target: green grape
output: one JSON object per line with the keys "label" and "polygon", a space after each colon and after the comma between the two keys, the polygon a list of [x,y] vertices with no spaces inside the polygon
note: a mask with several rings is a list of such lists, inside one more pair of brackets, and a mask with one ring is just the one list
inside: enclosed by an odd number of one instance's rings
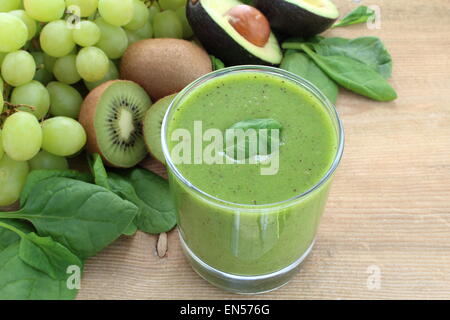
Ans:
{"label": "green grape", "polygon": [[35,74],[36,69],[36,65],[33,56],[29,53],[20,49],[19,51],[11,52],[5,57],[1,67],[1,73],[3,78],[6,82],[12,86],[19,86],[27,83],[31,81]]}
{"label": "green grape", "polygon": [[129,30],[136,30],[142,28],[146,23],[149,19],[150,14],[149,11],[146,6],[142,1],[138,0],[133,0],[134,10],[134,12],[132,20],[126,25],[123,27]]}
{"label": "green grape", "polygon": [[158,0],[159,4],[162,10],[175,10],[182,6],[186,4],[186,0]]}
{"label": "green grape", "polygon": [[161,11],[157,2],[155,2],[148,8],[149,14],[149,21],[152,21],[155,15]]}
{"label": "green grape", "polygon": [[88,47],[81,49],[77,56],[76,61],[76,67],[80,75],[84,80],[92,82],[101,80],[105,76],[108,71],[109,67],[109,60],[105,53],[100,49],[96,47]]}
{"label": "green grape", "polygon": [[[2,132],[0,128],[0,161],[4,155],[3,145],[2,138]],[[0,100],[4,99],[2,98],[2,93],[0,93],[0,97],[3,99]]]}
{"label": "green grape", "polygon": [[[3,80],[0,76],[0,115],[3,111],[4,103],[3,93],[4,89],[4,85]],[[1,141],[0,143],[1,145]]]}
{"label": "green grape", "polygon": [[80,93],[74,88],[64,83],[58,82],[52,82],[47,85],[47,89],[50,95],[50,99],[51,103],[49,113],[53,116],[64,116],[72,118],[77,119],[78,117],[83,99]]}
{"label": "green grape", "polygon": [[[0,90],[0,115],[3,111],[4,105],[3,90]],[[2,82],[1,78],[0,77],[0,82]]]}
{"label": "green grape", "polygon": [[133,32],[142,39],[149,39],[153,37],[153,29],[152,24],[150,21],[146,21],[148,22],[141,28]]}
{"label": "green grape", "polygon": [[0,52],[10,52],[18,50],[24,46],[28,38],[28,31],[27,27],[23,21],[19,18],[13,15],[6,13],[0,13]]}
{"label": "green grape", "polygon": [[85,47],[93,46],[100,40],[101,32],[98,26],[94,22],[90,21],[81,21],[73,31],[73,38],[76,44]]}
{"label": "green grape", "polygon": [[139,35],[137,35],[135,31],[127,30],[125,30],[125,31],[127,35],[128,41],[129,46],[130,46],[134,43],[143,40]]}
{"label": "green grape", "polygon": [[38,21],[43,22],[47,22],[54,21],[59,19],[63,16],[65,9],[65,0],[24,0],[24,6],[25,10],[29,16]]}
{"label": "green grape", "polygon": [[99,0],[98,7],[99,12],[102,17],[110,24],[116,26],[122,26],[128,24],[132,20],[134,8],[133,4],[133,0]]}
{"label": "green grape", "polygon": [[53,69],[53,73],[56,79],[61,82],[68,84],[73,84],[81,80],[81,77],[77,70],[76,65],[76,54],[71,54],[64,57],[57,59],[54,65]]}
{"label": "green grape", "polygon": [[1,0],[0,3],[0,12],[10,12],[10,11],[19,9],[21,6],[21,0]]}
{"label": "green grape", "polygon": [[101,36],[100,41],[95,46],[99,48],[104,51],[107,56],[111,59],[116,59],[121,58],[128,46],[128,39],[126,34],[123,28],[114,26],[108,23],[102,18],[99,18],[94,21],[101,30]]}
{"label": "green grape", "polygon": [[30,170],[64,170],[69,169],[69,165],[67,159],[63,157],[57,156],[47,152],[45,150],[41,150],[36,156],[29,160],[29,164]]}
{"label": "green grape", "polygon": [[70,10],[70,6],[76,6],[79,8],[81,17],[86,17],[90,16],[96,12],[98,5],[98,0],[65,0],[67,8]]}
{"label": "green grape", "polygon": [[58,21],[53,21],[44,26],[41,32],[40,37],[40,44],[43,51],[49,55],[55,57],[62,57],[68,55],[75,47],[75,43],[73,40],[72,31],[64,20],[56,20]]}
{"label": "green grape", "polygon": [[158,2],[159,1],[152,1],[150,8],[154,8],[158,10],[158,12],[161,11],[161,8]]}
{"label": "green grape", "polygon": [[172,38],[181,39],[183,36],[183,27],[175,12],[170,10],[168,10],[156,14],[153,20],[153,26],[154,34],[155,38]]}
{"label": "green grape", "polygon": [[183,29],[183,37],[184,39],[188,39],[192,37],[194,34],[192,29],[190,25],[186,16],[186,7],[184,6],[179,8],[176,11],[176,13],[180,22],[181,22]]}
{"label": "green grape", "polygon": [[42,144],[43,134],[38,120],[30,113],[20,111],[11,115],[5,120],[2,133],[2,142],[5,153],[12,159],[16,161],[27,161],[34,157],[39,151]]}
{"label": "green grape", "polygon": [[80,123],[71,118],[65,117],[55,117],[44,121],[42,124],[43,137],[42,148],[46,151],[55,155],[64,157],[73,155],[80,151],[84,146],[86,142],[86,133]]}
{"label": "green grape", "polygon": [[8,53],[6,52],[0,52],[0,69],[2,64],[2,63],[4,59]]}
{"label": "green grape", "polygon": [[0,161],[0,184],[2,187],[0,194],[0,206],[8,206],[14,204],[19,198],[26,181],[29,171],[28,163],[15,161],[10,158],[5,154]]}
{"label": "green grape", "polygon": [[37,22],[30,17],[24,10],[15,10],[8,13],[17,17],[23,21],[27,27],[28,32],[28,36],[27,40],[31,40],[35,35],[37,30]]}
{"label": "green grape", "polygon": [[[11,98],[11,103],[15,105],[25,105],[18,108],[18,109],[26,112],[31,113],[38,119],[44,118],[47,114],[49,109],[50,103],[50,96],[47,90],[44,85],[37,81],[34,80],[26,84],[18,87],[17,87],[12,91]],[[32,107],[33,109],[29,108]]]}
{"label": "green grape", "polygon": [[106,75],[101,80],[94,82],[92,82],[84,81],[85,85],[90,91],[97,87],[98,86],[106,82],[111,80],[115,80],[119,78],[119,73],[118,69],[114,63],[110,60],[109,63],[109,69]]}
{"label": "green grape", "polygon": [[35,75],[33,79],[34,80],[41,82],[43,85],[47,85],[49,82],[53,80],[53,74],[48,71],[45,67],[45,62],[44,53],[39,51],[34,51],[36,52],[31,52],[36,64],[36,71]]}
{"label": "green grape", "polygon": [[51,56],[45,53],[43,53],[44,55],[44,64],[45,68],[48,72],[53,73],[53,69],[56,62],[57,58]]}

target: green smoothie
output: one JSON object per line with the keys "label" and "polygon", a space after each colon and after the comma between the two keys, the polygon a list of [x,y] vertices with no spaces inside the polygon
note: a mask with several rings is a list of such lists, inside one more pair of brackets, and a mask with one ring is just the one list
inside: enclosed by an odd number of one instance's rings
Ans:
{"label": "green smoothie", "polygon": [[[289,80],[267,73],[247,71],[216,77],[200,85],[188,94],[171,114],[167,127],[168,149],[172,150],[177,142],[170,140],[171,135],[176,129],[185,128],[194,136],[194,122],[202,121],[202,131],[214,128],[224,131],[240,121],[255,119],[273,119],[282,124],[278,171],[272,175],[261,175],[263,163],[251,164],[238,163],[230,164],[181,163],[176,165],[177,170],[191,185],[207,194],[224,201],[219,201],[202,195],[185,184],[169,169],[171,187],[177,202],[181,235],[192,252],[206,264],[223,272],[239,275],[259,275],[268,274],[284,268],[295,262],[313,243],[321,215],[325,206],[330,180],[300,199],[289,201],[315,187],[331,168],[338,152],[339,140],[336,124],[323,103],[308,90]],[[203,147],[210,143],[205,141]]]}

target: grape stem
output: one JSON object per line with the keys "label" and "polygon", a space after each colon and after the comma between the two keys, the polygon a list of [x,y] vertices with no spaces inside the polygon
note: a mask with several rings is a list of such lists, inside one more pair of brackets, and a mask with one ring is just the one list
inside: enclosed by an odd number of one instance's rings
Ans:
{"label": "grape stem", "polygon": [[15,109],[16,108],[23,107],[28,108],[33,111],[36,110],[36,107],[24,104],[13,104],[7,101],[4,101],[4,105],[5,103],[6,105]]}

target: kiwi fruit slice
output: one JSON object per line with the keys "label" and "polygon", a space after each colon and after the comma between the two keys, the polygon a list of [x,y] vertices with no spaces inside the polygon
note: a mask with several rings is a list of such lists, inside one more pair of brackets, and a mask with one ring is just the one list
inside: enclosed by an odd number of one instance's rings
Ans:
{"label": "kiwi fruit slice", "polygon": [[114,167],[125,168],[133,167],[146,157],[147,152],[142,132],[142,122],[147,111],[151,105],[151,101],[145,90],[135,83],[130,81],[114,80],[105,83],[92,90],[83,102],[79,117],[79,121],[85,129],[88,137],[87,148],[90,153],[99,153],[107,164]]}
{"label": "kiwi fruit slice", "polygon": [[177,94],[173,94],[165,97],[157,101],[147,112],[144,119],[144,139],[150,154],[154,156],[161,163],[165,164],[165,158],[162,150],[161,137],[162,123],[165,115],[171,103]]}

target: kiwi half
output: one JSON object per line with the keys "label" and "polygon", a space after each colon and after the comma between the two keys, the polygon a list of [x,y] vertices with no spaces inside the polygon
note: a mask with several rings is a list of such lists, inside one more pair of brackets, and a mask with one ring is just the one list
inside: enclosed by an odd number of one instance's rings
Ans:
{"label": "kiwi half", "polygon": [[80,113],[79,121],[85,129],[88,137],[87,148],[90,153],[99,153],[106,162],[108,164],[115,167],[126,168],[133,167],[146,157],[147,152],[142,133],[142,122],[147,111],[151,105],[151,101],[145,90],[135,83],[130,81],[116,80],[109,81],[92,90],[83,102]]}
{"label": "kiwi half", "polygon": [[162,150],[161,137],[162,123],[165,115],[171,103],[177,94],[173,94],[163,98],[157,101],[147,112],[145,116],[144,123],[144,139],[147,146],[149,152],[161,163],[165,164],[165,158]]}

